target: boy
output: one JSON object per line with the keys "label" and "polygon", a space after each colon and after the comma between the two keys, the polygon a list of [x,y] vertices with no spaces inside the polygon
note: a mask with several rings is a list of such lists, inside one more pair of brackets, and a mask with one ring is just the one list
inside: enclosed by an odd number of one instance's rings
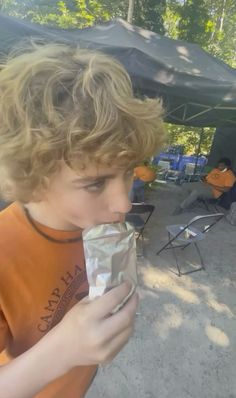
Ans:
{"label": "boy", "polygon": [[83,298],[89,293],[84,262],[81,229],[101,223],[110,222],[122,222],[130,207],[128,196],[132,183],[134,165],[158,151],[163,140],[162,111],[160,103],[156,100],[138,100],[133,97],[130,79],[121,65],[110,57],[85,50],[80,50],[64,45],[47,44],[34,47],[3,65],[0,74],[0,150],[1,188],[4,198],[14,202],[0,214],[0,351],[4,351],[5,362],[0,369],[0,391],[3,398],[79,398],[84,396],[96,371],[96,365],[111,360],[125,344],[132,332],[137,304],[136,293],[118,313],[111,315],[112,309],[127,296],[130,287],[126,282],[92,302]]}

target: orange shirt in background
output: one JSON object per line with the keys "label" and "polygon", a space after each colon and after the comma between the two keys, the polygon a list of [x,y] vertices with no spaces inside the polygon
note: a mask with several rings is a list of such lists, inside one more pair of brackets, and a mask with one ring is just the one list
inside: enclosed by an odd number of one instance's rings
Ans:
{"label": "orange shirt in background", "polygon": [[[236,180],[236,178],[231,170],[221,171],[217,168],[214,168],[206,177],[206,181],[210,183],[211,184],[221,187],[229,187],[229,188],[233,186]],[[212,187],[213,194],[216,199],[222,195],[222,191],[220,191]]]}
{"label": "orange shirt in background", "polygon": [[155,180],[156,176],[155,172],[150,168],[147,166],[143,165],[141,166],[137,166],[134,170],[134,177],[139,179],[144,182],[151,182]]}
{"label": "orange shirt in background", "polygon": [[[0,345],[0,365],[26,351],[38,341],[54,326],[59,322],[72,306],[88,294],[88,285],[85,266],[82,239],[73,243],[55,243],[40,235],[30,224],[20,204],[14,203],[0,213]],[[76,367],[67,374],[55,380],[39,393],[35,398],[82,398],[86,392],[96,371],[96,366]],[[68,239],[81,236],[81,232],[75,231],[58,231],[44,226],[35,222],[41,231],[59,240]]]}

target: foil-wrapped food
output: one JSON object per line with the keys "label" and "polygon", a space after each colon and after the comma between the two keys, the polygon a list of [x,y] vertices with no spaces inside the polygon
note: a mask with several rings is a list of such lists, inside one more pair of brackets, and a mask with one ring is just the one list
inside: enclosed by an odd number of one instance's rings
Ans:
{"label": "foil-wrapped food", "polygon": [[[83,241],[85,258],[87,275],[89,286],[89,298],[92,299],[102,295],[109,290],[127,280],[131,282],[132,288],[129,294],[125,299],[126,302],[133,293],[137,285],[136,252],[136,247],[135,232],[133,228],[130,224],[125,222],[126,223],[111,223],[98,225],[83,231]],[[120,307],[125,303],[122,303],[119,307]]]}

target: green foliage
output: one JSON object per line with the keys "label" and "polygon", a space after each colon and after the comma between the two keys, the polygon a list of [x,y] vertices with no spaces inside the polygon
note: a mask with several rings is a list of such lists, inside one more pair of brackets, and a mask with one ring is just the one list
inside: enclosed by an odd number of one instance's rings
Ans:
{"label": "green foliage", "polygon": [[22,1],[16,0],[14,1],[8,0],[8,4],[4,6],[4,10],[10,15],[28,19],[39,24],[48,24],[54,26],[58,26],[62,28],[81,28],[92,25],[95,23],[107,21],[111,18],[111,14],[100,1],[92,0],[88,1],[84,0],[64,1],[51,1],[49,6],[48,2],[41,0]]}
{"label": "green foliage", "polygon": [[[165,34],[164,23],[164,17],[166,4],[166,0],[135,0],[134,7],[133,24],[141,27],[161,34]],[[120,17],[126,20],[127,19],[127,15],[129,0],[119,0],[121,1],[113,0],[103,0],[101,2],[105,8],[110,14],[113,18]]]}
{"label": "green foliage", "polygon": [[56,8],[51,12],[36,12],[32,11],[31,14],[28,14],[33,22],[44,24],[48,24],[61,27],[65,29],[68,28],[81,28],[92,25],[95,23],[102,21],[106,21],[110,19],[110,15],[102,6],[99,2],[93,0],[89,1],[83,0],[77,0],[73,2],[59,1],[56,4]]}
{"label": "green foliage", "polygon": [[208,51],[212,53],[232,66],[236,68],[236,54],[235,50],[236,46],[236,4],[235,0],[215,0],[212,5],[211,12],[212,18],[214,25],[215,29],[212,33],[211,39],[207,46]]}
{"label": "green foliage", "polygon": [[114,0],[102,0],[100,2],[106,10],[110,13],[112,19],[113,18],[121,18],[125,20],[127,19],[128,4],[128,0],[118,0],[120,1]]}
{"label": "green foliage", "polygon": [[164,24],[164,19],[163,19],[165,12],[166,4],[166,0],[136,0],[135,4],[134,15],[133,23],[146,29],[153,31],[157,33],[163,34],[165,33]]}
{"label": "green foliage", "polygon": [[[1,0],[5,11],[10,15],[26,18],[34,22],[42,24],[49,24],[54,26],[58,26],[62,28],[84,27],[93,25],[94,23],[103,22],[116,17],[127,18],[128,0],[105,0],[101,1],[97,0],[71,0],[59,1],[53,0],[49,3],[44,0],[30,0],[26,1],[14,0]],[[164,33],[163,18],[166,0],[135,0],[135,6],[133,23],[144,28],[160,33]]]}
{"label": "green foliage", "polygon": [[167,36],[177,39],[181,39],[201,45],[205,50],[221,59],[233,67],[236,67],[236,54],[235,50],[236,44],[236,4],[235,0],[185,0],[184,2],[175,0],[167,0],[167,5],[164,18],[164,24]]}
{"label": "green foliage", "polygon": [[[184,145],[186,154],[193,154],[198,152],[198,147],[200,138],[201,130],[200,128],[195,127],[183,126],[179,125],[166,124],[166,128],[168,133],[168,145]],[[205,154],[209,153],[210,150],[215,129],[211,128],[204,128],[204,132],[203,139],[201,145],[200,152]]]}
{"label": "green foliage", "polygon": [[179,33],[178,38],[194,43],[197,43],[203,46],[210,38],[211,33],[209,19],[209,11],[205,0],[186,0],[184,6],[180,8]]}
{"label": "green foliage", "polygon": [[164,29],[168,36],[174,39],[178,39],[179,35],[179,28],[178,26],[180,18],[180,9],[181,9],[180,5],[178,1],[172,0],[171,2],[167,0],[166,9],[165,8],[164,19]]}
{"label": "green foliage", "polygon": [[14,1],[10,0],[0,0],[0,11],[8,11],[11,6],[12,8]]}

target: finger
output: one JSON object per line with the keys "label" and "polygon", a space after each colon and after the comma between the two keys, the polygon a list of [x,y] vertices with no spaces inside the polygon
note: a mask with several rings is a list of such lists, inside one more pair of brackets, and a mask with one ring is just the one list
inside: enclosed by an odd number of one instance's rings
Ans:
{"label": "finger", "polygon": [[101,325],[101,334],[102,332],[105,336],[109,330],[109,334],[110,338],[112,338],[116,336],[121,333],[122,333],[122,331],[131,326],[133,326],[135,319],[136,312],[138,304],[139,298],[137,293],[134,293],[134,294],[124,306],[121,310],[116,313],[103,321]]}
{"label": "finger", "polygon": [[96,318],[99,319],[104,318],[110,315],[112,311],[115,308],[127,297],[129,293],[132,288],[132,286],[130,282],[126,281],[117,287],[114,288],[107,293],[92,302],[90,306],[90,311],[92,311],[95,315],[96,313]]}

